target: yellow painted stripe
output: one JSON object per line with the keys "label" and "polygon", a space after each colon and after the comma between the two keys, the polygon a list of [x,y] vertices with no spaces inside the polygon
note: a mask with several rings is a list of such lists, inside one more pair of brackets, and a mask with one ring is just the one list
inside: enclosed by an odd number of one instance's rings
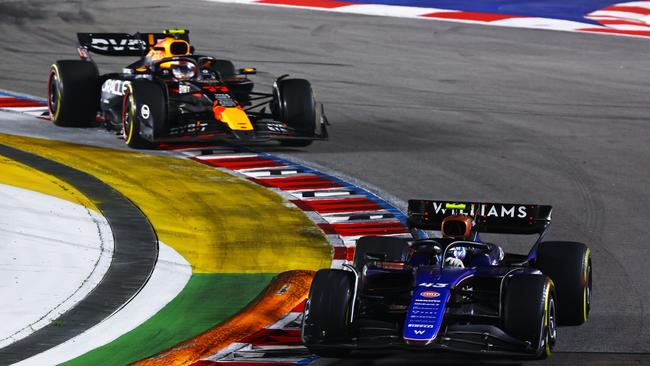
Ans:
{"label": "yellow painted stripe", "polygon": [[34,191],[66,200],[73,203],[78,204],[98,212],[100,212],[92,201],[74,187],[55,177],[8,158],[0,155],[0,184],[9,185]]}
{"label": "yellow painted stripe", "polygon": [[181,343],[169,349],[159,353],[151,357],[132,364],[134,366],[183,366],[212,355],[231,344],[249,336],[278,320],[306,299],[310,288],[314,273],[310,271],[290,271],[281,274],[272,282],[256,301],[249,305],[242,311],[223,323],[190,340]]}
{"label": "yellow painted stripe", "polygon": [[274,193],[252,183],[186,159],[85,146],[47,140],[0,134],[0,143],[40,155],[49,159],[71,166],[95,176],[113,187],[134,202],[148,217],[161,240],[171,246],[190,262],[195,273],[277,273],[295,269],[314,270],[330,266],[331,260],[331,247],[320,230],[299,209],[287,207],[286,200]]}

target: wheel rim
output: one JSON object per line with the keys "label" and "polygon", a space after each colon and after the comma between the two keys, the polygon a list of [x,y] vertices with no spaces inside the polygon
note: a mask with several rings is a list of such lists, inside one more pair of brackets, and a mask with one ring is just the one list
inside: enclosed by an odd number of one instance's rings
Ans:
{"label": "wheel rim", "polygon": [[587,270],[587,274],[585,290],[585,322],[587,319],[590,311],[592,296],[592,271],[591,262],[589,259]]}
{"label": "wheel rim", "polygon": [[133,114],[133,104],[130,92],[126,92],[124,96],[123,102],[122,115],[122,134],[126,144],[130,143],[132,136],[132,130],[133,126],[132,122]]}
{"label": "wheel rim", "polygon": [[50,115],[51,119],[56,120],[58,113],[60,109],[60,94],[58,78],[55,71],[53,69],[50,73],[48,80],[48,108]]}
{"label": "wheel rim", "polygon": [[557,326],[556,307],[555,302],[553,296],[549,301],[548,312],[547,317],[548,315],[548,338],[547,336],[548,349],[549,351],[553,349],[557,339]]}

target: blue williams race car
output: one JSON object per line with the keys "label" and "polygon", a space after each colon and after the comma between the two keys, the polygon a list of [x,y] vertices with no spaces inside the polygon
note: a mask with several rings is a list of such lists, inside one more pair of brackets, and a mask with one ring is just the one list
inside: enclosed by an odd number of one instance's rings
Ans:
{"label": "blue williams race car", "polygon": [[[352,350],[394,347],[443,350],[514,357],[547,358],[557,341],[557,326],[580,325],[588,319],[591,303],[592,268],[589,248],[584,244],[575,242],[541,241],[551,221],[551,206],[540,205],[409,200],[408,219],[413,238],[383,237],[363,237],[358,240],[353,264],[344,265],[344,269],[321,269],[314,277],[304,312],[302,327],[302,341],[311,352],[324,357],[341,357]],[[527,255],[506,253],[498,245],[481,240],[482,233],[501,234],[537,234],[538,238]],[[440,231],[442,238],[427,238],[426,231]]]}

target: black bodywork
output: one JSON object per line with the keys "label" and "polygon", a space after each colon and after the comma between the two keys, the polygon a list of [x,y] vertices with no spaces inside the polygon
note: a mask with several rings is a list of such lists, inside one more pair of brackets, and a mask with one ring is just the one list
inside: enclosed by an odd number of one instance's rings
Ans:
{"label": "black bodywork", "polygon": [[[89,52],[115,56],[141,56],[139,60],[124,68],[122,72],[99,75],[101,90],[99,117],[109,129],[123,132],[125,111],[125,94],[139,83],[156,84],[162,92],[162,98],[149,98],[146,114],[139,107],[136,116],[139,127],[138,136],[149,142],[224,140],[247,143],[274,140],[299,142],[296,146],[304,146],[315,140],[328,139],[327,127],[328,123],[321,104],[314,102],[312,115],[313,122],[306,128],[291,122],[283,115],[282,92],[278,87],[289,75],[277,78],[270,93],[253,92],[254,84],[247,75],[256,73],[254,69],[235,70],[230,61],[193,53],[185,56],[175,56],[149,62],[143,57],[156,40],[169,36],[169,34],[149,33],[132,35],[121,33],[79,33],[79,52],[83,60],[93,62]],[[220,106],[226,108],[238,108],[245,112],[252,128],[242,129],[235,124],[222,123],[215,113],[215,108]],[[196,67],[196,75],[190,79],[179,80],[161,66],[172,62],[190,63]],[[189,42],[188,30],[174,36]]]}

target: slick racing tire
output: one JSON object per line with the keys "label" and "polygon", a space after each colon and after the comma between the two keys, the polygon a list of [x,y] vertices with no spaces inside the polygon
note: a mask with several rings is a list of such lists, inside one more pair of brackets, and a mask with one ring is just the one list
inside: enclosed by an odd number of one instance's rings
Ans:
{"label": "slick racing tire", "polygon": [[99,109],[100,95],[100,84],[98,71],[96,66],[93,62],[78,60],[59,60],[51,66],[48,82],[48,107],[51,119],[55,125],[66,127],[79,127],[92,125],[96,120],[96,116]]}
{"label": "slick racing tire", "polygon": [[353,336],[354,326],[351,321],[354,302],[355,275],[349,271],[330,269],[320,269],[315,275],[312,282],[308,299],[305,305],[302,324],[302,341],[311,352],[322,357],[343,357],[350,351],[327,347],[323,345],[334,345],[349,342]]}
{"label": "slick racing tire", "polygon": [[545,275],[535,274],[521,274],[509,278],[506,286],[503,302],[503,309],[502,318],[504,331],[512,336],[530,344],[534,353],[535,358],[544,359],[550,356],[557,340],[557,305],[553,283],[551,279]]}
{"label": "slick racing tire", "polygon": [[556,288],[559,320],[559,325],[579,325],[584,323],[588,318],[591,306],[592,290],[592,267],[589,247],[582,243],[574,242],[543,242],[538,245],[535,266],[553,280]]}
{"label": "slick racing tire", "polygon": [[[315,99],[309,81],[302,79],[282,79],[277,82],[277,88],[273,91],[276,99],[278,119],[294,129],[301,135],[309,138],[314,136],[316,131],[316,120],[317,116]],[[286,146],[301,147],[310,145],[313,141],[310,139],[302,140],[281,140],[281,144]]]}
{"label": "slick racing tire", "polygon": [[[123,135],[125,142],[129,147],[137,149],[147,149],[155,146],[151,141],[157,136],[161,135],[165,129],[165,96],[160,86],[154,82],[146,80],[134,80],[128,87],[123,97],[122,116],[122,123]],[[143,130],[146,126],[148,133]]]}
{"label": "slick racing tire", "polygon": [[357,270],[361,271],[367,262],[373,260],[398,262],[407,260],[409,251],[409,246],[406,240],[402,238],[373,236],[366,236],[358,239],[356,245],[354,260],[354,265]]}

